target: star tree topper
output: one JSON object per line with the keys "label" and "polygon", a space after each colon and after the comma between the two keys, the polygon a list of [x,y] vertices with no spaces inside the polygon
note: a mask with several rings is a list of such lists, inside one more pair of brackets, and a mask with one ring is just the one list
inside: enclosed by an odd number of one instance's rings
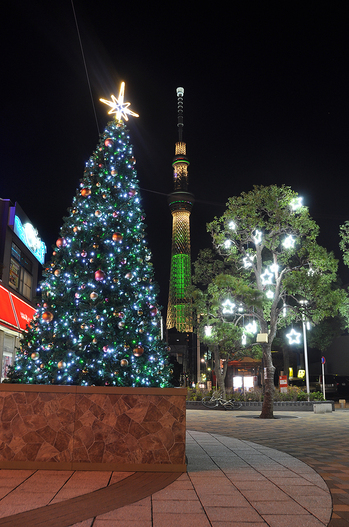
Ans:
{"label": "star tree topper", "polygon": [[120,121],[122,117],[126,122],[128,119],[128,115],[135,117],[139,117],[139,115],[129,109],[131,102],[124,102],[124,98],[125,82],[122,82],[120,87],[119,96],[117,99],[114,95],[111,95],[112,102],[104,99],[100,99],[100,101],[107,105],[111,107],[111,109],[107,114],[116,114],[115,116],[116,120]]}

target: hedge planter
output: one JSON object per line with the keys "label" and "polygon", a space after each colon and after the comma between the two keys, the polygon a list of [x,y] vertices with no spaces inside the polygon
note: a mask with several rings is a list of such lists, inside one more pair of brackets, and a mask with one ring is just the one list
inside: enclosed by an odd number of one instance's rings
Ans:
{"label": "hedge planter", "polygon": [[187,390],[183,388],[129,388],[0,384],[0,468],[23,469],[137,471],[182,472],[186,470],[185,459],[185,415]]}
{"label": "hedge planter", "polygon": [[[325,413],[321,411],[321,406],[325,406],[326,412],[330,411],[328,406],[331,406],[333,412],[335,410],[334,401],[286,401],[282,402],[273,402],[273,411],[306,411],[313,412],[316,407],[316,413]],[[241,407],[239,411],[262,411],[262,402],[254,402],[241,402]],[[186,404],[187,409],[199,409],[203,410],[207,409],[202,405],[201,401],[187,401]],[[218,410],[223,408],[219,407]]]}

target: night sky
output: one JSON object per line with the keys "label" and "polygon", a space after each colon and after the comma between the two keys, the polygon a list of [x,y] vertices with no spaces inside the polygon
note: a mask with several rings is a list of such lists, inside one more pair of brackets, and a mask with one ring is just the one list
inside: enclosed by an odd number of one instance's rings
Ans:
{"label": "night sky", "polygon": [[[290,2],[238,1],[205,4],[194,2],[181,3],[135,2],[99,2],[92,0],[63,0],[56,2],[18,0],[8,4],[2,13],[1,46],[1,164],[0,197],[19,202],[48,247],[48,258],[87,161],[97,144],[98,136],[108,122],[107,109],[98,99],[118,95],[120,81],[126,81],[125,99],[141,117],[129,121],[146,219],[149,245],[153,253],[156,278],[161,288],[160,302],[166,306],[170,263],[171,219],[166,196],[173,190],[172,161],[177,134],[177,108],[176,87],[184,86],[184,135],[189,161],[189,189],[197,198],[192,214],[191,231],[194,260],[199,249],[211,245],[205,224],[223,213],[228,197],[251,190],[254,185],[286,184],[299,192],[321,229],[320,243],[338,254],[338,226],[349,218],[348,201],[349,179],[349,58],[348,5],[344,2]],[[343,282],[349,282],[349,270],[341,269]]]}

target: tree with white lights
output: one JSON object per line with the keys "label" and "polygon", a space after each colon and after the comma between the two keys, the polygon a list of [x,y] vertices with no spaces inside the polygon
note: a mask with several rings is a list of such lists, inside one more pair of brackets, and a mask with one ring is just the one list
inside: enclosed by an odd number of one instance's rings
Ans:
{"label": "tree with white lights", "polygon": [[[264,383],[264,400],[260,418],[273,418],[274,370],[271,351],[273,341],[278,328],[299,320],[304,317],[316,324],[325,318],[337,315],[347,304],[346,291],[336,288],[337,270],[337,261],[331,253],[317,243],[319,228],[309,214],[307,207],[303,206],[301,198],[290,187],[273,185],[268,187],[256,186],[251,191],[229,199],[226,211],[221,218],[216,219],[207,226],[212,236],[214,246],[218,253],[233,269],[229,276],[223,275],[221,279],[229,301],[240,307],[245,319],[256,324],[258,328],[257,342],[261,343],[263,349]],[[259,302],[252,303],[250,292],[246,298],[241,288],[241,282],[260,296]]]}
{"label": "tree with white lights", "polygon": [[[260,352],[260,346],[250,346],[255,339],[257,328],[255,321],[245,317],[240,301],[241,297],[252,308],[257,305],[261,306],[261,296],[259,292],[245,284],[241,279],[232,277],[232,270],[227,262],[217,259],[216,255],[209,249],[201,250],[198,257],[194,264],[194,271],[192,280],[196,287],[193,291],[193,306],[199,316],[197,318],[197,331],[200,337],[200,341],[206,344],[213,355],[215,374],[218,385],[225,398],[225,382],[228,360],[238,360],[248,356],[252,358],[259,358]],[[235,297],[233,302],[229,298],[233,280],[234,282]]]}
{"label": "tree with white lights", "polygon": [[94,152],[86,164],[85,172],[59,234],[51,261],[47,264],[41,286],[41,300],[33,320],[24,334],[15,364],[9,374],[9,381],[26,383],[128,386],[167,386],[169,382],[169,370],[167,364],[167,349],[160,339],[160,315],[157,303],[157,286],[154,282],[151,255],[146,243],[144,216],[141,203],[133,150],[124,120],[128,120],[128,115],[136,115],[124,101],[124,82],[118,99],[112,96],[112,101],[102,101],[112,107],[109,113],[115,114],[115,119],[107,124]]}

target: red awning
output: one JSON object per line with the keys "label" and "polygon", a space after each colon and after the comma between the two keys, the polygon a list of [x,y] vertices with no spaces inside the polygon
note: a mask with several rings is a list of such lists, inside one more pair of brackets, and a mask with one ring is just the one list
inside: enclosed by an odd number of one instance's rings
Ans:
{"label": "red awning", "polygon": [[0,287],[0,323],[4,323],[17,329],[18,327],[13,307],[11,302],[10,295],[9,291],[1,286]]}
{"label": "red awning", "polygon": [[36,310],[31,306],[16,296],[14,294],[10,293],[14,305],[18,320],[19,326],[21,330],[25,330],[27,325],[32,319]]}
{"label": "red awning", "polygon": [[0,286],[0,323],[12,329],[20,331],[24,330],[33,317],[35,310],[32,306],[22,300],[2,286]]}

